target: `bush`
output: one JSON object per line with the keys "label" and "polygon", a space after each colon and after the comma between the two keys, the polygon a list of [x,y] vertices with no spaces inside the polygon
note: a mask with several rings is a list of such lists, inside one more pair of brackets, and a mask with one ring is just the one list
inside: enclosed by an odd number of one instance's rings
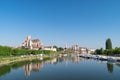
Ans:
{"label": "bush", "polygon": [[44,54],[52,54],[56,52],[52,51],[46,50],[41,51],[43,50],[31,50],[20,48],[13,48],[5,46],[0,46],[0,56],[9,56],[14,55],[12,56],[24,55],[28,55],[33,54],[34,55],[43,53]]}

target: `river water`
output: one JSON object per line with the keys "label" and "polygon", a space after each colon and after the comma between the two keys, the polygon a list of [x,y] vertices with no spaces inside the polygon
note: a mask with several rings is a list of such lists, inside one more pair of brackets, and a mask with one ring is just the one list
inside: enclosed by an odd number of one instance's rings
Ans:
{"label": "river water", "polygon": [[41,61],[42,60],[25,61],[14,63],[13,63],[6,65],[0,67],[0,80],[120,80],[120,64],[118,63],[108,63],[107,61],[103,61],[91,59],[87,59],[74,56],[65,56],[67,57],[63,57],[51,58],[45,59]]}

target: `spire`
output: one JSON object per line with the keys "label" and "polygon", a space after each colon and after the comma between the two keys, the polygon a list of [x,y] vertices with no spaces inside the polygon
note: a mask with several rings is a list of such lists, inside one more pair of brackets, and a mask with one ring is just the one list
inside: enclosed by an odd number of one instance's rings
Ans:
{"label": "spire", "polygon": [[31,36],[29,36],[31,35],[27,36],[27,40],[31,40]]}

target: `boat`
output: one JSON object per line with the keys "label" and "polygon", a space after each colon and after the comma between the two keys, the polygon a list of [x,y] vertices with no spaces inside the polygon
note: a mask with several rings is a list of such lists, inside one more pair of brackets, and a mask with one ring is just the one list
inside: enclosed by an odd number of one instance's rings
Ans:
{"label": "boat", "polygon": [[115,57],[109,57],[108,60],[108,62],[116,62],[117,61]]}
{"label": "boat", "polygon": [[99,56],[99,60],[104,60],[102,61],[106,60],[104,61],[108,60],[107,56]]}

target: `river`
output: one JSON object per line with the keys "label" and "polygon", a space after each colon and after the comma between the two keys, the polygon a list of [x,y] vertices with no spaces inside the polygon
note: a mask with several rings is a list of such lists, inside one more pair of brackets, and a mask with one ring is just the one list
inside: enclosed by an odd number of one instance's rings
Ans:
{"label": "river", "polygon": [[37,59],[35,60],[27,61],[23,61],[15,63],[13,63],[6,65],[0,66],[0,80],[120,80],[120,64],[118,63],[108,63],[107,61],[103,61],[91,59],[87,59],[79,57],[73,56],[65,56],[67,57],[62,57],[50,58],[42,60],[42,61]]}

